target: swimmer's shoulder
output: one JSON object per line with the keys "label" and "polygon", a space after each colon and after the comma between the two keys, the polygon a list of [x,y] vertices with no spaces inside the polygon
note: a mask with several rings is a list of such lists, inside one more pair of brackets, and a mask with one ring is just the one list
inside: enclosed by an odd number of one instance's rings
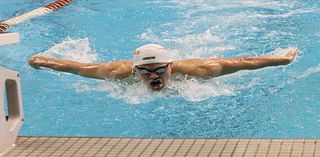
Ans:
{"label": "swimmer's shoulder", "polygon": [[220,59],[212,57],[210,58],[196,58],[180,60],[176,60],[172,62],[173,64],[173,69],[178,69],[187,68],[191,66],[197,66],[205,64],[211,64],[212,62],[216,62]]}

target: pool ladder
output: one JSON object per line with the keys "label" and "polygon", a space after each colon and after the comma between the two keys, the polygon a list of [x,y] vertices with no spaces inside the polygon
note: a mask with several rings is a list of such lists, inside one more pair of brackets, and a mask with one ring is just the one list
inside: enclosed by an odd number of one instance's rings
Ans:
{"label": "pool ladder", "polygon": [[[0,156],[4,155],[6,151],[8,151],[14,144],[18,136],[19,131],[23,124],[24,120],[23,108],[22,101],[21,88],[20,77],[18,72],[13,71],[0,67]],[[19,42],[19,37],[17,33],[0,33],[0,45],[10,44]],[[5,113],[5,107],[8,110]],[[7,105],[7,107],[4,106]]]}

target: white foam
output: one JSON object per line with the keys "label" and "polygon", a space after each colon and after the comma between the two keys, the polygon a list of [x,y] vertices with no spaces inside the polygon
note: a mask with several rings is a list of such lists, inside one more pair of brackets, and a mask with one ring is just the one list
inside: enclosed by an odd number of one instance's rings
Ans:
{"label": "white foam", "polygon": [[187,35],[175,40],[175,42],[180,43],[178,44],[195,45],[205,45],[212,42],[222,42],[223,40],[222,38],[216,35],[212,35],[214,34],[209,30],[211,29],[208,29],[204,32],[199,34],[195,34]]}
{"label": "white foam", "polygon": [[305,8],[301,9],[291,10],[285,13],[276,15],[266,15],[263,17],[276,17],[287,18],[291,16],[299,15],[309,13],[318,13],[320,10],[320,9],[316,8]]}
{"label": "white foam", "polygon": [[137,37],[140,39],[154,42],[160,42],[158,41],[166,42],[170,43],[173,42],[178,45],[206,45],[210,43],[221,42],[225,41],[224,40],[222,37],[213,34],[210,29],[208,29],[204,32],[202,33],[192,34],[188,34],[184,36],[177,37],[173,37],[173,36],[168,34],[164,36],[158,36],[154,34],[151,28],[148,28],[147,30]]}
{"label": "white foam", "polygon": [[171,80],[169,86],[164,90],[160,92],[153,92],[148,89],[143,83],[139,81],[134,83],[130,83],[123,81],[108,81],[101,83],[97,85],[93,85],[85,82],[78,82],[74,84],[74,87],[77,92],[86,92],[95,91],[106,92],[106,95],[111,96],[112,98],[121,100],[129,104],[138,104],[147,103],[155,100],[160,98],[163,99],[167,99],[181,97],[189,101],[202,101],[212,97],[220,96],[224,95],[225,96],[235,95],[234,87],[223,83],[221,81],[213,80],[203,81],[203,80],[191,78],[191,79],[186,78],[180,79],[178,80]]}
{"label": "white foam", "polygon": [[[320,11],[320,9],[316,8],[304,8],[302,9],[296,9],[290,10],[286,12],[277,14],[271,14],[253,13],[249,13],[244,16],[242,16],[245,20],[249,21],[253,21],[258,19],[275,18],[287,18],[292,16],[304,14],[311,13],[316,13]],[[238,15],[237,15],[235,16],[242,17]]]}
{"label": "white foam", "polygon": [[167,43],[173,43],[175,44],[177,49],[179,49],[179,55],[181,58],[192,57],[202,57],[206,56],[215,57],[217,53],[221,53],[229,50],[233,50],[236,48],[233,46],[220,44],[224,41],[223,37],[218,36],[213,34],[210,29],[205,30],[207,31],[197,34],[188,34],[184,36],[166,39],[161,40]]}
{"label": "white foam", "polygon": [[96,87],[95,86],[90,84],[87,82],[81,81],[79,81],[73,84],[74,87],[76,92],[88,92],[96,90]]}
{"label": "white foam", "polygon": [[97,61],[97,55],[93,49],[92,50],[90,46],[89,39],[87,38],[77,39],[73,39],[68,37],[65,40],[60,43],[56,44],[52,47],[46,51],[42,53],[40,53],[40,55],[44,55],[56,58],[60,58],[70,60],[76,61],[84,63],[91,63]]}
{"label": "white foam", "polygon": [[214,79],[205,81],[193,78],[189,79],[185,78],[187,79],[179,80],[172,80],[169,86],[169,89],[176,91],[177,91],[178,95],[189,101],[195,102],[196,101],[202,101],[212,97],[221,96],[228,96],[233,95],[236,93],[234,92],[235,88],[233,86],[229,85]]}
{"label": "white foam", "polygon": [[137,37],[142,40],[151,41],[155,43],[158,43],[160,40],[160,38],[154,34],[151,28],[148,28],[144,31],[146,32],[144,32]]}
{"label": "white foam", "polygon": [[259,77],[254,77],[256,78],[252,78],[247,84],[242,84],[237,86],[237,90],[244,89],[249,89],[254,87],[255,86],[261,85],[261,83],[263,80]]}
{"label": "white foam", "polygon": [[172,0],[171,3],[175,4],[178,9],[188,10],[188,13],[185,13],[185,15],[189,16],[193,14],[194,13],[205,11],[216,11],[229,9],[240,8],[259,8],[276,9],[291,8],[298,4],[294,2],[290,2],[272,1],[273,2],[264,1],[248,0],[244,1],[240,0],[220,1],[212,2],[213,1],[195,0],[183,0],[185,1],[177,0]]}
{"label": "white foam", "polygon": [[125,82],[115,81],[107,81],[96,85],[94,85],[83,82],[78,82],[74,84],[74,86],[77,92],[83,92],[98,91],[107,93],[105,94],[115,99],[119,99],[129,104],[137,104],[146,103],[155,100],[156,98],[163,97],[163,92],[152,92],[148,90],[142,82],[131,83],[129,84]]}
{"label": "white foam", "polygon": [[181,36],[172,36],[166,34],[162,36],[158,36],[154,34],[150,27],[146,31],[139,35],[138,38],[142,40],[145,40],[152,43],[165,43],[162,45],[166,45],[168,44],[177,46],[175,47],[177,48],[172,50],[175,52],[176,59],[182,59],[186,57],[201,57],[210,55],[210,57],[214,57],[216,52],[217,53],[221,53],[227,51],[236,49],[234,48],[236,47],[229,45],[218,45],[213,47],[212,45],[220,44],[220,43],[224,42],[224,38],[220,36],[216,35],[213,34],[210,29],[208,29],[204,32],[196,34],[189,34]]}
{"label": "white foam", "polygon": [[290,51],[293,49],[296,49],[291,47],[290,47],[288,48],[278,48],[273,51],[272,51],[266,54],[269,54],[267,55],[278,56],[284,56]]}
{"label": "white foam", "polygon": [[319,65],[312,67],[309,68],[300,75],[299,74],[298,78],[304,78],[314,74],[320,73],[320,63]]}

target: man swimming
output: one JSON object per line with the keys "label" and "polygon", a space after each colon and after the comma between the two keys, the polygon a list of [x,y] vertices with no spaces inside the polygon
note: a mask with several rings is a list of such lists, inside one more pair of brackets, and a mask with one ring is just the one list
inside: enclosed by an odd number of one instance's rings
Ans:
{"label": "man swimming", "polygon": [[29,64],[36,69],[43,67],[59,71],[71,73],[86,77],[98,79],[108,79],[112,80],[123,79],[133,75],[135,75],[143,81],[150,90],[159,91],[168,85],[171,75],[177,73],[184,75],[192,76],[207,79],[219,76],[236,72],[242,70],[252,70],[271,66],[286,65],[293,61],[299,50],[296,48],[290,48],[286,49],[287,53],[282,56],[265,56],[253,57],[231,58],[202,58],[182,60],[173,61],[167,49],[161,45],[153,44],[147,44],[136,49],[133,56],[133,61],[124,60],[122,61],[116,61],[101,63],[81,63],[73,61],[47,57],[39,55],[35,55],[29,59]]}

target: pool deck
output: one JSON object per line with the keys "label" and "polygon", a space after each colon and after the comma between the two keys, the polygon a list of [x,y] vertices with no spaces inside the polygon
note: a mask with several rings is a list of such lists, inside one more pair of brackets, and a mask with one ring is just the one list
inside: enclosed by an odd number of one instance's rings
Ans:
{"label": "pool deck", "polygon": [[78,157],[82,156],[87,157],[99,157],[106,156],[111,157],[115,156],[124,157],[130,156],[134,157],[139,156],[151,156],[158,157],[162,156],[166,157],[171,156],[179,157],[190,156],[197,156],[202,157],[207,156],[218,157],[216,156],[227,157],[243,157],[241,156],[250,157],[298,157],[302,156],[307,157],[316,157],[320,156],[320,139],[181,139],[157,138],[153,139],[149,138],[117,138],[95,137],[18,137],[15,146],[4,155],[6,157],[28,157],[49,156]]}

